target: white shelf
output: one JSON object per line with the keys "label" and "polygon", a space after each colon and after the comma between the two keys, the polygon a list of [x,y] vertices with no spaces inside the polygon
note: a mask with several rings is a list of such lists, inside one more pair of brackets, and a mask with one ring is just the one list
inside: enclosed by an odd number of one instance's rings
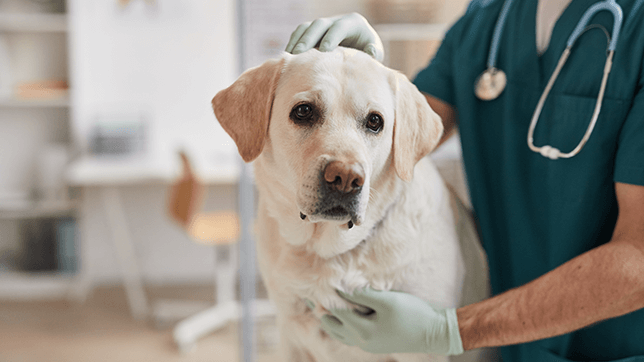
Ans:
{"label": "white shelf", "polygon": [[[13,84],[12,80],[39,78],[57,78],[63,69],[69,69],[66,55],[68,41],[61,42],[60,37],[68,37],[68,15],[63,13],[29,12],[11,12],[5,6],[0,13],[0,32],[8,60],[14,55],[18,62],[13,79],[9,79],[9,84]],[[14,300],[18,301],[56,299],[67,297],[78,276],[75,274],[56,272],[17,271],[7,266],[0,265],[0,303],[4,300]],[[42,119],[52,120],[60,118],[57,109],[70,108],[69,92],[53,88],[51,94],[31,93],[33,97],[25,98],[9,93],[10,89],[5,89],[0,99],[0,111],[10,110],[18,112],[8,112],[9,119],[18,121],[30,118],[30,113],[21,110],[39,109],[43,112],[37,112],[38,117],[43,113]],[[19,220],[23,219],[74,216],[78,206],[75,202],[39,202],[31,200],[27,194],[0,194],[0,220]],[[28,163],[33,157],[24,154],[25,149],[21,149],[20,160]],[[55,137],[42,137],[44,142],[52,142]],[[17,264],[15,260],[9,260],[9,264]],[[40,132],[48,132],[49,126]],[[24,171],[22,167],[14,172]],[[6,119],[0,119],[1,125]],[[34,97],[41,94],[42,98]]]}
{"label": "white shelf", "polygon": [[446,32],[449,28],[449,24],[381,24],[373,26],[383,42],[392,41],[403,41],[426,40],[442,40]]}
{"label": "white shelf", "polygon": [[76,207],[75,203],[69,202],[46,203],[38,202],[28,203],[23,207],[3,208],[2,201],[0,199],[0,218],[5,220],[10,219],[41,218],[39,217],[59,217],[70,216],[75,211]]}
{"label": "white shelf", "polygon": [[31,300],[58,299],[67,297],[74,279],[74,275],[56,272],[30,272],[0,271],[0,300]]}
{"label": "white shelf", "polygon": [[31,13],[0,13],[0,31],[15,32],[47,32],[51,33],[62,32],[67,32],[67,16],[63,14]]}
{"label": "white shelf", "polygon": [[37,98],[33,99],[21,98],[0,98],[0,108],[65,108],[70,106],[70,100],[68,96],[63,97],[53,98]]}

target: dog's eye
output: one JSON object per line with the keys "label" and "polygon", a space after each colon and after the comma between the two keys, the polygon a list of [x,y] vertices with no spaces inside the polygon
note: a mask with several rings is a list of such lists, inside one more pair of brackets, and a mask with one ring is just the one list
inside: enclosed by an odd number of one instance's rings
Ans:
{"label": "dog's eye", "polygon": [[371,131],[375,133],[376,133],[380,132],[383,126],[384,122],[382,118],[379,114],[375,113],[371,113],[367,118],[366,127]]}
{"label": "dog's eye", "polygon": [[310,122],[314,115],[314,111],[313,107],[309,104],[301,104],[294,107],[291,112],[290,117],[293,121],[297,123],[306,122]]}

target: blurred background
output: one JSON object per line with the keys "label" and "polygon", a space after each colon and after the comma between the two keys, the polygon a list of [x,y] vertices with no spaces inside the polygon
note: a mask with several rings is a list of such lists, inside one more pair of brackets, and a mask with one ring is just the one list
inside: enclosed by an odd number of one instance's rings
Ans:
{"label": "blurred background", "polygon": [[[351,12],[363,14],[378,31],[386,47],[385,63],[411,77],[428,63],[449,26],[466,10],[467,0],[0,0],[0,361],[235,361],[240,360],[236,300],[236,250],[237,232],[211,225],[216,235],[199,239],[185,230],[168,212],[172,185],[179,179],[182,169],[178,152],[188,155],[195,173],[205,185],[205,198],[198,210],[235,219],[238,195],[239,160],[234,144],[217,123],[209,103],[215,93],[231,84],[242,71],[282,52],[295,26],[311,19]],[[277,336],[269,306],[256,319],[256,361],[277,361]],[[456,138],[433,155],[445,174],[466,195],[459,159],[459,146]],[[259,282],[257,297],[266,298]]]}

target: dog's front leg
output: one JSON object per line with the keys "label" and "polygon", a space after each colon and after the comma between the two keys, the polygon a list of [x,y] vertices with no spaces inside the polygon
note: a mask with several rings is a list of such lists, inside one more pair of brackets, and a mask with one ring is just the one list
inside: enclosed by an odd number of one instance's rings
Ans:
{"label": "dog's front leg", "polygon": [[277,319],[277,325],[279,333],[280,349],[283,362],[318,362],[312,356],[306,347],[305,343],[301,339],[301,335],[302,331],[301,326],[296,323],[287,316],[288,314],[284,312],[282,315],[278,314]]}
{"label": "dog's front leg", "polygon": [[297,346],[286,338],[282,337],[281,340],[281,347],[283,359],[284,362],[317,362],[306,348],[299,346]]}

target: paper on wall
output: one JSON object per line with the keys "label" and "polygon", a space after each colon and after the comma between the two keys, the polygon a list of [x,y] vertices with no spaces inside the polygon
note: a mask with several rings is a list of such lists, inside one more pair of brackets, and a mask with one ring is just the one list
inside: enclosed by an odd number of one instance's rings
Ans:
{"label": "paper on wall", "polygon": [[292,33],[298,25],[308,20],[309,12],[307,1],[301,0],[245,0],[244,5],[244,19],[242,23],[244,32],[244,60],[243,69],[258,66],[268,59],[278,57],[284,50]]}

